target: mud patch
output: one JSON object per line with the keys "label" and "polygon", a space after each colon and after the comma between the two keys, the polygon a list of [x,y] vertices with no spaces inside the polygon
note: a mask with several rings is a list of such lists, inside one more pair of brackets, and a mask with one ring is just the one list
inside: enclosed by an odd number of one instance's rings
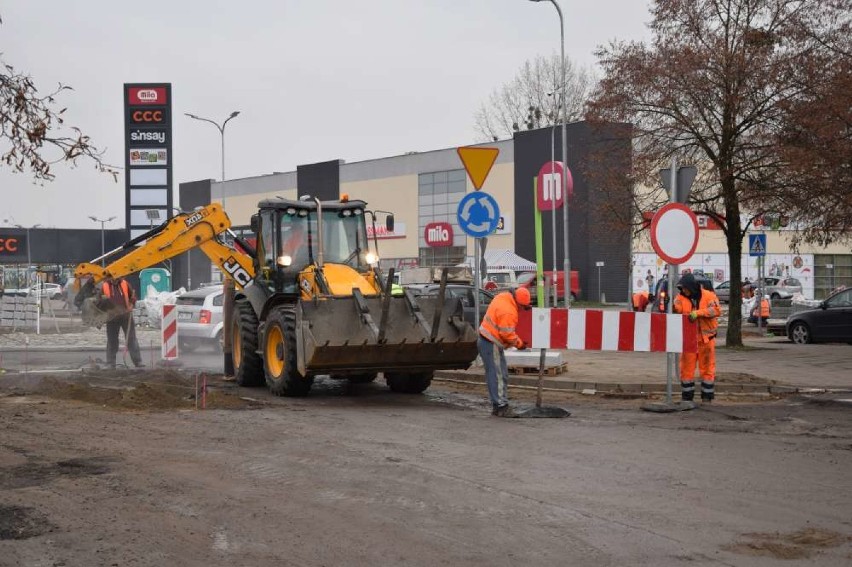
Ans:
{"label": "mud patch", "polygon": [[716,375],[716,383],[729,384],[759,384],[763,385],[778,384],[777,380],[772,380],[756,376],[752,374],[744,373],[721,372]]}
{"label": "mud patch", "polygon": [[111,466],[116,460],[112,458],[102,457],[76,458],[53,463],[35,462],[29,462],[25,464],[12,467],[0,468],[0,489],[15,489],[45,484],[59,478],[65,477],[76,478],[102,475],[111,472]]}
{"label": "mud patch", "polygon": [[14,506],[0,505],[0,540],[21,540],[39,536],[54,530],[55,526],[48,521],[42,514],[31,508]]}
{"label": "mud patch", "polygon": [[850,537],[833,531],[814,528],[809,528],[795,532],[785,534],[779,533],[751,533],[743,534],[741,540],[731,545],[722,547],[725,550],[742,555],[771,557],[777,559],[800,559],[807,558],[819,550],[840,546],[852,540]]}
{"label": "mud patch", "polygon": [[[168,371],[95,373],[66,379],[54,377],[44,379],[28,393],[59,399],[73,400],[116,410],[133,411],[163,411],[181,409],[195,409],[196,402],[195,378]],[[206,409],[245,409],[258,406],[260,403],[240,398],[237,394],[217,389],[215,385],[207,388]],[[198,408],[202,404],[199,398]]]}

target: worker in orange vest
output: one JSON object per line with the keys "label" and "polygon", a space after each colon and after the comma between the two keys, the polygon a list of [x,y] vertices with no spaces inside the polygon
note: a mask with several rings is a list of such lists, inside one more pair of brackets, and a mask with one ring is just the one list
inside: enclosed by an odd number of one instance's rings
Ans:
{"label": "worker in orange vest", "polygon": [[763,296],[760,301],[759,307],[755,305],[748,320],[749,323],[758,324],[758,315],[764,327],[768,322],[768,320],[771,315],[771,304],[769,298],[765,296]]}
{"label": "worker in orange vest", "polygon": [[122,278],[108,278],[101,286],[101,293],[111,304],[111,317],[106,323],[107,345],[106,360],[107,366],[114,368],[116,363],[116,356],[119,346],[119,331],[124,330],[125,342],[133,363],[137,367],[144,367],[136,334],[133,316],[133,310],[136,300],[135,292],[128,282]]}
{"label": "worker in orange vest", "polygon": [[644,290],[641,290],[633,294],[632,299],[633,307],[633,311],[638,312],[645,312],[646,309],[649,303],[650,297],[648,291]]}
{"label": "worker in orange vest", "polygon": [[675,299],[673,305],[673,312],[688,315],[690,321],[696,322],[698,326],[698,353],[681,353],[680,365],[682,396],[683,401],[692,401],[694,397],[696,362],[699,368],[701,379],[701,400],[710,403],[715,397],[715,342],[718,325],[717,319],[721,314],[720,303],[715,293],[702,287],[692,274],[688,273],[683,276],[677,286],[680,293]]}
{"label": "worker in orange vest", "polygon": [[500,417],[518,417],[508,404],[508,370],[504,352],[504,348],[515,347],[522,351],[527,346],[516,332],[519,309],[531,309],[531,297],[528,289],[521,287],[514,290],[498,294],[490,303],[479,328],[478,349],[485,368],[486,382],[492,407],[492,415]]}

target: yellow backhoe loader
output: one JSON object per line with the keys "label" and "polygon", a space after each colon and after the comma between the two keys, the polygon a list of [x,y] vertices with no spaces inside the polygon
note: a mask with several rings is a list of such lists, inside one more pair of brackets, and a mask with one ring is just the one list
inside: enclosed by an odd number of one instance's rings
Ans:
{"label": "yellow backhoe loader", "polygon": [[[102,280],[129,275],[198,246],[237,286],[230,332],[236,381],[245,387],[266,384],[275,395],[306,396],[316,375],[330,375],[358,382],[373,381],[381,371],[392,391],[418,394],[429,387],[435,370],[468,368],[477,355],[477,332],[463,320],[462,306],[457,298],[445,298],[442,287],[438,297],[414,297],[410,291],[392,294],[393,270],[386,277],[378,268],[378,244],[374,237],[372,250],[365,230],[368,215],[375,226],[376,214],[361,200],[350,200],[345,195],[334,202],[305,197],[295,200],[279,198],[260,201],[258,213],[252,216],[251,225],[256,237],[256,250],[233,234],[229,219],[218,203],[179,215],[100,258],[76,267],[77,282],[85,282],[77,300],[90,323],[109,316],[98,308],[95,289]],[[124,256],[102,268],[97,261],[132,249]],[[225,234],[233,236],[240,249],[225,242]],[[393,230],[393,215],[387,214],[386,223]]]}

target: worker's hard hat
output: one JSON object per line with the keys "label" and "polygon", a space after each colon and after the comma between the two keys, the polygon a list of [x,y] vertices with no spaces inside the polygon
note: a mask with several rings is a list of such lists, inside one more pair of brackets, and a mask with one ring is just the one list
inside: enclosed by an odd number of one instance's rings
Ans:
{"label": "worker's hard hat", "polygon": [[529,307],[531,303],[531,298],[530,293],[528,289],[524,287],[521,287],[515,290],[514,295],[516,301],[518,305],[525,307]]}

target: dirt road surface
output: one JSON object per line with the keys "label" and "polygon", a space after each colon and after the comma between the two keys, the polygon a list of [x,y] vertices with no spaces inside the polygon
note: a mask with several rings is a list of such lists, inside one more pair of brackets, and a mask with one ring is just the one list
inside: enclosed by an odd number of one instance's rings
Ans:
{"label": "dirt road surface", "polygon": [[[570,408],[574,415],[564,420],[507,420],[489,416],[481,387],[436,383],[426,396],[392,395],[381,382],[353,387],[341,382],[321,381],[308,399],[277,399],[261,389],[240,389],[214,378],[207,411],[195,411],[194,378],[151,372],[44,378],[33,376],[0,376],[0,565],[59,566],[249,565],[254,566],[501,565],[691,565],[850,565],[852,556],[852,408],[836,398],[790,398],[767,402],[727,402],[690,412],[664,415],[639,412],[639,402],[549,393],[546,402]],[[515,399],[532,395],[515,390]]]}

